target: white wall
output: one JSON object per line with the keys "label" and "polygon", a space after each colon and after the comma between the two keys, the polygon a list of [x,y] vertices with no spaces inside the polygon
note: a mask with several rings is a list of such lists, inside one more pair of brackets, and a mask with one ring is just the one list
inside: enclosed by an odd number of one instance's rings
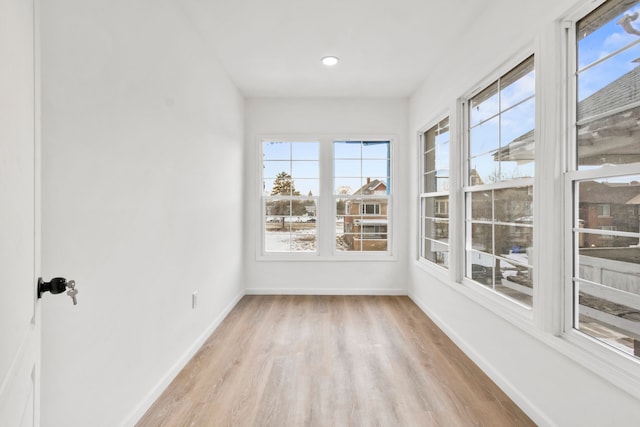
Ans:
{"label": "white wall", "polygon": [[[76,279],[79,292],[76,308],[66,295],[45,295],[42,305],[42,425],[71,427],[133,425],[192,351],[242,294],[243,128],[244,101],[205,43],[172,0],[109,1],[63,0],[42,3],[43,263],[44,277],[63,276]],[[197,310],[191,307],[191,291],[199,291]]]}
{"label": "white wall", "polygon": [[[446,276],[422,268],[416,261],[415,239],[418,235],[417,206],[412,202],[409,245],[412,249],[409,276],[411,296],[453,339],[486,372],[540,425],[581,426],[624,425],[640,418],[640,401],[621,389],[567,357],[569,344],[547,332],[518,327],[476,302],[464,286],[447,280]],[[410,111],[410,135],[416,135],[419,129],[432,123],[445,108],[451,108],[451,114],[455,113],[456,99],[471,90],[476,89],[480,80],[485,78],[526,45],[553,47],[554,38],[547,33],[557,27],[553,22],[574,2],[545,0],[537,2],[525,1],[512,2],[484,13],[472,27],[450,46],[450,56],[442,58],[439,68],[433,70],[411,100]],[[550,165],[558,162],[553,157],[555,149],[544,152]],[[417,161],[409,162],[410,176],[417,176]],[[553,54],[546,53],[536,58],[554,62]],[[417,194],[416,180],[409,180],[412,194]],[[553,76],[538,81],[557,84]],[[558,247],[546,251],[552,254],[562,253]],[[538,94],[544,91],[545,87],[537,87]],[[552,205],[547,215],[557,210]],[[555,275],[559,287],[562,278]],[[539,265],[539,272],[549,266]]]}
{"label": "white wall", "polygon": [[33,425],[37,422],[37,413],[39,386],[40,311],[34,293],[40,266],[38,235],[40,217],[37,213],[39,208],[37,183],[39,156],[38,122],[34,113],[37,109],[37,89],[34,78],[36,74],[34,59],[34,12],[32,3],[19,0],[0,1],[0,55],[3,65],[0,74],[0,280],[0,404],[0,426]]}
{"label": "white wall", "polygon": [[[404,163],[408,141],[406,136],[408,109],[407,99],[247,99],[246,112],[245,204],[247,208],[245,222],[245,260],[247,293],[406,293],[406,225],[407,211],[397,211],[395,234],[397,252],[395,261],[271,261],[256,261],[256,247],[259,243],[260,206],[257,197],[256,187],[260,172],[258,155],[259,145],[257,138],[261,135],[279,136],[296,135],[334,136],[339,135],[396,135],[396,152],[401,157],[399,165]],[[396,199],[398,207],[407,204],[407,174],[403,167],[396,171]]]}

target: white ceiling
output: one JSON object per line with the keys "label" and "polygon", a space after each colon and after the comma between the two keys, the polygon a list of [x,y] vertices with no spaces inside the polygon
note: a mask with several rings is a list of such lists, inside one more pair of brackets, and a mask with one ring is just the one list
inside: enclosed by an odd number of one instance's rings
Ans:
{"label": "white ceiling", "polygon": [[[221,62],[244,95],[248,97],[405,97],[410,95],[429,73],[430,69],[456,40],[467,35],[467,29],[490,4],[496,5],[494,0],[223,0],[183,0],[175,2],[183,7],[188,17],[215,51]],[[320,64],[320,58],[327,55],[334,55],[341,58],[340,64],[330,69]]]}

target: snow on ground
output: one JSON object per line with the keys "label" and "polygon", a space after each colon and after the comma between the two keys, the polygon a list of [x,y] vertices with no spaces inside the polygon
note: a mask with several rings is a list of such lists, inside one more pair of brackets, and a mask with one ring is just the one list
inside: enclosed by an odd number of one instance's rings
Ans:
{"label": "snow on ground", "polygon": [[302,230],[294,232],[282,231],[270,231],[265,233],[265,247],[266,251],[273,252],[306,251],[315,251],[316,247],[316,229],[311,229],[309,230]]}
{"label": "snow on ground", "polygon": [[[268,252],[296,252],[303,251],[312,252],[316,250],[316,228],[311,229],[292,231],[269,231],[265,232],[265,250]],[[349,250],[347,245],[342,238],[342,224],[340,224],[340,229],[336,231],[336,250],[343,251]]]}

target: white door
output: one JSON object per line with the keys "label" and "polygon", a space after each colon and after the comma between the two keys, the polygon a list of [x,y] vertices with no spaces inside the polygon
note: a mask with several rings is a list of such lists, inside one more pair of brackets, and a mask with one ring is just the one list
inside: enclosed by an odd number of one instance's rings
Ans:
{"label": "white door", "polygon": [[39,426],[39,362],[40,346],[39,305],[36,294],[36,283],[40,268],[39,205],[39,157],[37,83],[35,37],[34,0],[0,0],[0,426]]}

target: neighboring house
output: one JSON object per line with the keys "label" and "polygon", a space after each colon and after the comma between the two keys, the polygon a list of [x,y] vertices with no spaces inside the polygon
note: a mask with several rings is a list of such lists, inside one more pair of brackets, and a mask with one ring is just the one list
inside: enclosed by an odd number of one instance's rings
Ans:
{"label": "neighboring house", "polygon": [[388,199],[386,198],[387,186],[383,181],[367,178],[366,184],[352,194],[354,195],[373,196],[377,195],[386,196],[379,199],[370,198],[358,199],[350,199],[345,202],[344,231],[344,239],[350,250],[365,251],[383,251],[387,249],[387,238],[388,222],[387,211]]}
{"label": "neighboring house", "polygon": [[[579,194],[580,200],[579,210],[580,226],[587,229],[617,231],[637,233],[639,229],[639,224],[640,182],[634,182],[630,184],[604,183],[593,181],[585,181],[580,184],[580,190]],[[582,248],[611,247],[625,247],[638,245],[638,238],[621,236],[612,236],[589,233],[581,233],[579,245]]]}

